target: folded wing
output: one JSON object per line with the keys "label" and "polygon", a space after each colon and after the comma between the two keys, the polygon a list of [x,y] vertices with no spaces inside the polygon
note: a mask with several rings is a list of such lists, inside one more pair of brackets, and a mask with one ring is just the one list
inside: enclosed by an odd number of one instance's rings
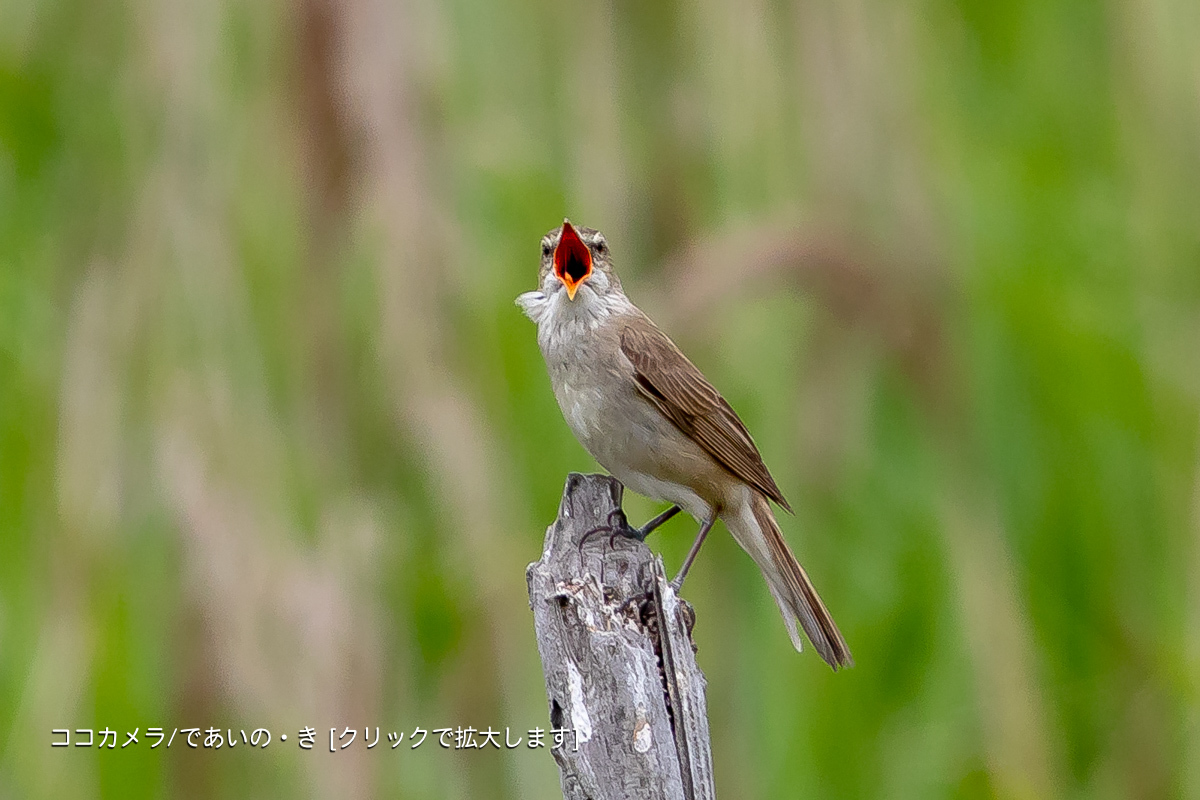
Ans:
{"label": "folded wing", "polygon": [[628,321],[621,333],[621,350],[633,365],[638,390],[681,430],[733,474],[790,512],[790,507],[768,470],[746,427],[728,403],[669,338],[646,317],[640,315]]}

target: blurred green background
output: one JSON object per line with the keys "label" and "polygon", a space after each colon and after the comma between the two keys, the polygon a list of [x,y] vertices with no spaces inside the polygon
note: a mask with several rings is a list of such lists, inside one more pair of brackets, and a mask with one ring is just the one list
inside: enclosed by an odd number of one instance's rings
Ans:
{"label": "blurred green background", "polygon": [[[726,798],[1200,798],[1200,6],[1193,0],[989,2],[978,0],[702,0],[690,3],[386,0],[0,0],[0,798],[284,797],[535,798],[558,796],[557,771],[546,750],[472,753],[434,748],[300,753],[294,730],[333,727],[546,727],[548,716],[522,571],[537,556],[568,471],[596,469],[560,419],[530,325],[511,301],[535,285],[540,236],[564,217],[605,231],[628,291],[682,346],[743,415],[797,514],[781,523],[847,637],[859,666],[836,676],[812,653],[795,654],[757,570],[725,534],[711,538],[687,583],[709,698],[718,791]],[[264,751],[149,750],[145,727],[267,728],[292,735]],[[50,748],[51,728],[143,729],[142,743],[123,751]],[[680,519],[651,540],[675,568],[696,528]],[[630,496],[635,523],[660,508]]]}

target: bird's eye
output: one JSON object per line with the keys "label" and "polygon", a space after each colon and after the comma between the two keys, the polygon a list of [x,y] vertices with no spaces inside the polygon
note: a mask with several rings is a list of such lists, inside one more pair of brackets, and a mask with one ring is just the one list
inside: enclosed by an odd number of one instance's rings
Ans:
{"label": "bird's eye", "polygon": [[595,246],[596,253],[603,254],[607,252],[607,245],[604,239],[600,239],[596,241]]}
{"label": "bird's eye", "polygon": [[541,247],[542,255],[544,256],[548,256],[552,253],[552,248],[549,242],[543,242]]}

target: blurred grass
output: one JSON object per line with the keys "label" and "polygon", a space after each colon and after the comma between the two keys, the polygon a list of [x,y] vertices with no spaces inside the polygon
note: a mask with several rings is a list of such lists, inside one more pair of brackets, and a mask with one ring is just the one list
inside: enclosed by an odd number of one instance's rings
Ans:
{"label": "blurred grass", "polygon": [[[849,639],[859,666],[834,676],[810,653],[794,655],[755,569],[726,536],[710,541],[688,584],[709,691],[718,787],[725,797],[1200,797],[1200,461],[1197,457],[1200,331],[1200,17],[1193,3],[974,2],[636,3],[379,3],[327,0],[256,4],[10,0],[0,6],[0,797],[551,797],[558,787],[548,753],[299,752],[278,742],[265,752],[50,750],[51,727],[316,727],[544,726],[547,715],[520,570],[536,556],[567,471],[594,467],[560,420],[529,325],[511,301],[535,282],[538,237],[564,216],[606,230],[630,294],[671,332],[742,413],[797,513],[784,527]],[[673,521],[654,544],[677,564],[690,541],[691,525]],[[629,497],[632,519],[655,513],[653,503]]]}

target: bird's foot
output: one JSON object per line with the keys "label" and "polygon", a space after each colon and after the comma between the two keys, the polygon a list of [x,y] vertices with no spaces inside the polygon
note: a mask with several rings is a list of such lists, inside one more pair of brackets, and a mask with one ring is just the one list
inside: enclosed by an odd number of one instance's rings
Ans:
{"label": "bird's foot", "polygon": [[[596,535],[608,534],[608,549],[613,549],[617,537],[619,536],[641,542],[645,539],[645,535],[642,530],[633,528],[629,524],[622,509],[614,509],[607,517],[607,524],[596,527],[584,533],[579,539],[578,550],[581,568],[584,564],[583,549],[587,541],[592,537]],[[601,564],[601,583],[603,583],[603,558]]]}
{"label": "bird's foot", "polygon": [[608,514],[606,524],[594,528],[581,535],[579,542],[579,548],[581,555],[585,543],[592,537],[599,534],[609,534],[609,547],[613,545],[617,536],[633,539],[640,542],[644,540],[645,534],[639,529],[632,528],[628,523],[627,519],[622,509],[616,509]]}

